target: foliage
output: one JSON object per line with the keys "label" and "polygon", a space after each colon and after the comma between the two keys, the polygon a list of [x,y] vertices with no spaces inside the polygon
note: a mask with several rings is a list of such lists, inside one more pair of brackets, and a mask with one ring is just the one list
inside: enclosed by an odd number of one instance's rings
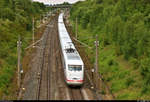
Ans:
{"label": "foliage", "polygon": [[[71,10],[71,18],[70,16],[71,21],[75,21],[76,17],[78,18],[78,23],[80,28],[79,30],[83,33],[82,31],[90,32],[91,33],[86,36],[95,36],[95,34],[98,34],[101,47],[100,54],[100,62],[99,60],[100,68],[100,73],[104,75],[105,80],[109,82],[113,82],[111,88],[113,92],[118,92],[124,88],[130,88],[130,86],[134,86],[137,81],[130,73],[131,69],[128,70],[120,68],[121,67],[117,64],[113,64],[118,62],[116,62],[116,57],[119,56],[123,56],[125,60],[132,63],[133,65],[133,69],[136,73],[137,72],[139,71],[139,75],[137,78],[142,75],[142,79],[139,84],[142,87],[139,87],[143,90],[141,91],[142,95],[140,97],[138,92],[138,95],[128,94],[119,95],[118,97],[119,99],[123,98],[128,97],[132,99],[132,97],[137,98],[144,96],[145,94],[150,92],[148,89],[149,89],[150,83],[150,63],[149,65],[150,59],[150,23],[150,4],[149,0],[87,0],[83,2],[79,2],[74,5],[73,6]],[[84,42],[87,43],[91,43],[90,39],[86,41],[82,38],[79,37],[79,39]],[[106,48],[110,46],[114,46],[109,48],[110,51],[105,51],[105,47]],[[80,35],[78,36],[84,36],[86,35],[80,33]],[[91,52],[88,49],[87,53]],[[144,85],[140,84],[144,82]],[[93,56],[92,59],[94,58]]]}
{"label": "foliage", "polygon": [[[16,44],[17,44],[18,35],[21,35],[21,38],[31,37],[32,35],[32,20],[33,16],[36,20],[40,19],[39,13],[40,15],[48,10],[45,6],[44,4],[37,2],[33,2],[30,0],[0,0],[0,95],[7,94],[9,94],[7,87],[9,86],[14,76],[17,65],[17,56],[16,51],[17,53],[17,48]],[[23,41],[22,46],[27,46],[27,43],[24,43]],[[2,97],[3,96],[0,96],[0,100]],[[24,52],[23,48],[22,51]]]}

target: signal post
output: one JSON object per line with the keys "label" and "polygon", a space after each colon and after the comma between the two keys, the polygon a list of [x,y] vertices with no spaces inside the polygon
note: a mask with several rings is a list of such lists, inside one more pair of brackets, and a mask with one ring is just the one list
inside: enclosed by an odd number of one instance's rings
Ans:
{"label": "signal post", "polygon": [[18,61],[18,83],[17,81],[18,85],[18,88],[20,88],[21,80],[21,75],[20,71],[21,67],[20,69],[21,65],[21,46],[20,35],[17,42],[17,47]]}
{"label": "signal post", "polygon": [[95,69],[94,73],[95,71],[95,77],[94,75],[95,79],[94,77],[95,81],[95,87],[97,90],[99,83],[99,81],[98,76],[99,78],[98,73],[98,48],[99,44],[98,37],[96,34],[96,41],[95,42],[96,50],[95,63]]}

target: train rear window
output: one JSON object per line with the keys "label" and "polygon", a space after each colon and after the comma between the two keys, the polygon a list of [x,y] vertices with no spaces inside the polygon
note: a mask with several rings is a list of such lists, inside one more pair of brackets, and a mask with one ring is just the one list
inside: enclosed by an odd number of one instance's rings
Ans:
{"label": "train rear window", "polygon": [[68,65],[69,72],[70,71],[81,71],[82,69],[82,65]]}

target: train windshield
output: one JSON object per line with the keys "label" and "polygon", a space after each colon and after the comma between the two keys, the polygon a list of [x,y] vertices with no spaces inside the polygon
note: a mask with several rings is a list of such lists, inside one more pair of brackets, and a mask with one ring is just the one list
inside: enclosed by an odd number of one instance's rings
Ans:
{"label": "train windshield", "polygon": [[82,65],[68,65],[69,72],[70,71],[81,71],[82,69]]}

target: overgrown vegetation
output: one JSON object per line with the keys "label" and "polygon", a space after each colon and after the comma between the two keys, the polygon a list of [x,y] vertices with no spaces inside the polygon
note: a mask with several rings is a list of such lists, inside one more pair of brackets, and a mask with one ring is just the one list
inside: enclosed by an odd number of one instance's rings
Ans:
{"label": "overgrown vegetation", "polygon": [[[150,55],[150,16],[150,0],[85,0],[87,1],[77,3],[72,7],[71,12],[71,21],[75,29],[75,24],[76,16],[78,19],[79,39],[84,42],[91,46],[95,46],[93,45],[94,39],[87,39],[86,37],[94,36],[98,33],[100,43],[100,47],[99,54],[100,52],[99,61],[100,73],[104,76],[104,80],[108,82],[111,87],[112,93],[119,99],[150,99]],[[87,49],[87,53],[93,56],[90,62],[94,63],[94,54],[93,50]]]}
{"label": "overgrown vegetation", "polygon": [[22,50],[24,53],[24,48],[26,47],[29,42],[29,38],[31,38],[32,34],[32,19],[34,16],[35,20],[41,19],[40,18],[40,14],[44,14],[48,9],[46,8],[44,4],[36,2],[32,2],[31,0],[0,0],[0,99],[2,99],[2,96],[6,96],[10,94],[9,90],[8,92],[8,87],[10,87],[10,83],[12,82],[13,77],[14,77],[17,66],[17,43],[18,35],[21,35],[22,41],[23,39],[22,46]]}

